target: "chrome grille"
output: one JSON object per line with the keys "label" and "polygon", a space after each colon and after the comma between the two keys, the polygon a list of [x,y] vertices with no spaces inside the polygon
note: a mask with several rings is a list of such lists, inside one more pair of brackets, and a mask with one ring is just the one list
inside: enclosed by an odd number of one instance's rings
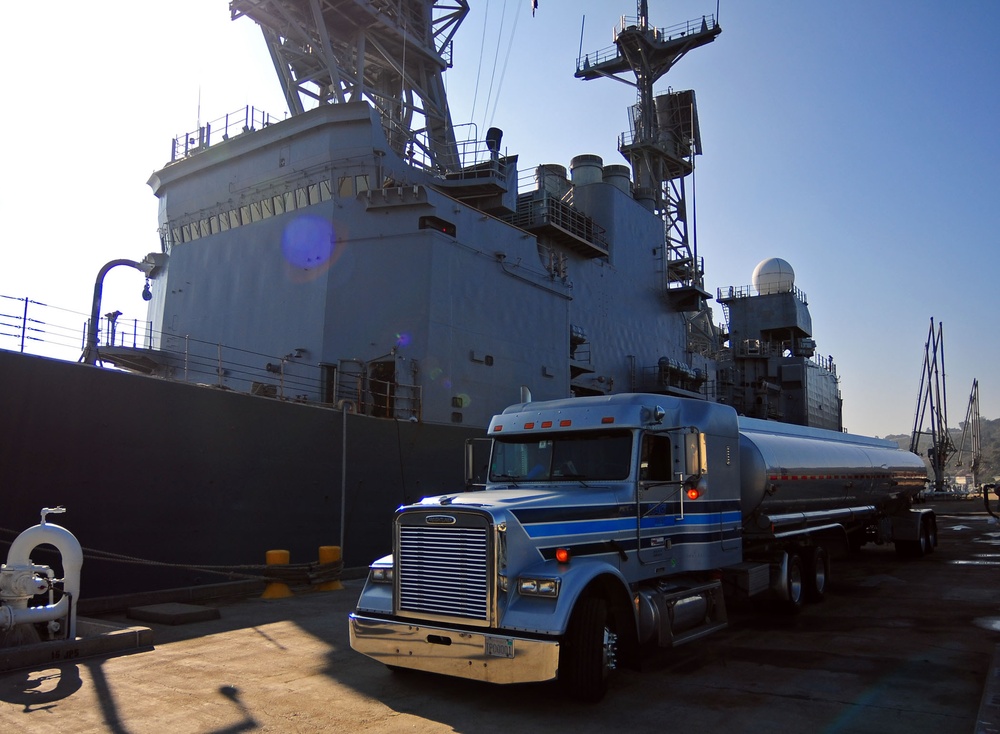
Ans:
{"label": "chrome grille", "polygon": [[397,575],[400,612],[411,612],[488,621],[489,605],[488,596],[488,535],[482,518],[477,518],[476,527],[461,526],[431,527],[424,525],[400,524]]}

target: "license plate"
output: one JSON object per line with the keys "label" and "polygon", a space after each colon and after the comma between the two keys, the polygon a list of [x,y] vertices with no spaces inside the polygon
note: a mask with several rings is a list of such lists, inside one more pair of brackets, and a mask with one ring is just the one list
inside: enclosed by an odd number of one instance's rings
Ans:
{"label": "license plate", "polygon": [[510,638],[496,637],[491,637],[487,636],[485,639],[485,654],[491,657],[514,658],[514,640]]}

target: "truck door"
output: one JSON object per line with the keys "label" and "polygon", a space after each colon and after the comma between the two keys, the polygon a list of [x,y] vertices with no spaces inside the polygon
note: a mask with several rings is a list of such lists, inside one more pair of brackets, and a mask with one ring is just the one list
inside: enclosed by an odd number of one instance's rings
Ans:
{"label": "truck door", "polygon": [[638,555],[641,563],[645,564],[666,562],[673,554],[671,534],[678,532],[678,523],[683,524],[681,498],[683,474],[675,471],[674,455],[678,447],[673,446],[672,434],[645,433],[642,438],[637,493],[637,525]]}

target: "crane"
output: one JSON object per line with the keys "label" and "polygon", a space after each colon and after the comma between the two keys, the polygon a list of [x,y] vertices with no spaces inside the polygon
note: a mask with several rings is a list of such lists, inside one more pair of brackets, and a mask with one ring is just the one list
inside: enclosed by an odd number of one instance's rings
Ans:
{"label": "crane", "polygon": [[[931,318],[919,388],[913,429],[911,434],[910,451],[920,455],[921,436],[929,436],[930,442],[927,454],[934,476],[934,491],[942,491],[944,487],[944,474],[945,466],[956,450],[947,428],[947,406],[943,325],[938,323],[936,331],[933,317]],[[925,421],[930,424],[925,431]]]}

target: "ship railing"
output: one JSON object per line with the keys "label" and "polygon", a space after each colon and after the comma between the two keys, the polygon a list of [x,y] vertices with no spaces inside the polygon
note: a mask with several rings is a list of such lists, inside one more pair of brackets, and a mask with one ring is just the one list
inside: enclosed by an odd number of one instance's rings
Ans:
{"label": "ship railing", "polygon": [[474,180],[491,177],[506,181],[508,174],[508,160],[506,152],[501,153],[498,147],[494,149],[491,143],[479,140],[469,140],[457,142],[459,165],[457,170],[446,172],[446,178],[450,181],[459,181]]}
{"label": "ship railing", "polygon": [[596,247],[599,253],[606,255],[609,249],[606,229],[573,205],[573,187],[569,179],[553,177],[545,165],[519,171],[518,184],[518,196],[516,213],[502,218],[508,222],[528,231],[550,225]]}
{"label": "ship railing", "polygon": [[490,177],[504,182],[508,179],[509,161],[507,150],[499,148],[502,133],[491,128],[486,140],[479,137],[478,126],[474,123],[453,126],[456,137],[453,151],[432,150],[427,130],[411,130],[394,121],[383,118],[383,127],[390,147],[400,153],[408,164],[450,181],[460,181]]}
{"label": "ship railing", "polygon": [[255,107],[248,105],[243,108],[201,125],[193,131],[176,136],[172,141],[170,162],[176,161],[207,149],[212,145],[212,136],[216,135],[216,140],[226,141],[235,135],[252,132],[280,121],[266,112]]}
{"label": "ship railing", "polygon": [[[734,358],[741,359],[764,358],[790,356],[793,352],[789,341],[773,341],[761,339],[744,339],[727,350],[726,358],[721,361],[728,361]],[[832,355],[812,355],[806,359],[806,364],[836,374],[837,370],[836,364]]]}
{"label": "ship railing", "polygon": [[[377,380],[362,380],[354,384],[333,365],[309,362],[304,350],[294,350],[284,355],[275,355],[154,331],[150,322],[115,315],[115,319],[101,318],[97,338],[99,361],[103,366],[122,366],[171,379],[284,400],[337,408],[346,399],[357,412],[406,420],[422,420],[422,392],[420,386],[398,382],[380,384]],[[19,298],[0,294],[0,349],[76,362],[86,348],[87,314],[52,306],[26,298]]]}
{"label": "ship railing", "polygon": [[[758,291],[758,288],[752,285],[746,285],[744,286],[730,286],[717,289],[717,300],[731,300],[745,298],[756,297],[760,295],[770,295],[783,292],[790,292],[786,289],[781,289],[773,288],[769,291],[762,293]],[[796,286],[792,286],[791,293],[804,305],[808,305],[807,295]]]}
{"label": "ship railing", "polygon": [[662,360],[659,365],[642,367],[638,376],[639,380],[637,391],[641,392],[664,393],[673,389],[708,398],[710,389],[714,389],[706,379],[707,375],[704,371],[679,363],[674,360]]}
{"label": "ship railing", "polygon": [[[15,351],[46,356],[78,356],[86,344],[86,328],[88,315],[53,306],[26,298],[0,295],[0,348]],[[121,319],[118,311],[101,316],[98,328],[98,344],[141,349],[149,349],[152,342],[152,322],[135,319]]]}
{"label": "ship railing", "polygon": [[[658,28],[654,27],[650,29],[656,42],[670,41],[698,34],[706,30],[713,30],[717,24],[714,14],[710,14],[670,26]],[[576,68],[578,72],[619,58],[620,53],[617,45],[611,45],[577,58]],[[636,16],[626,16],[622,15],[614,34],[616,40],[623,31],[640,28],[640,18]]]}

